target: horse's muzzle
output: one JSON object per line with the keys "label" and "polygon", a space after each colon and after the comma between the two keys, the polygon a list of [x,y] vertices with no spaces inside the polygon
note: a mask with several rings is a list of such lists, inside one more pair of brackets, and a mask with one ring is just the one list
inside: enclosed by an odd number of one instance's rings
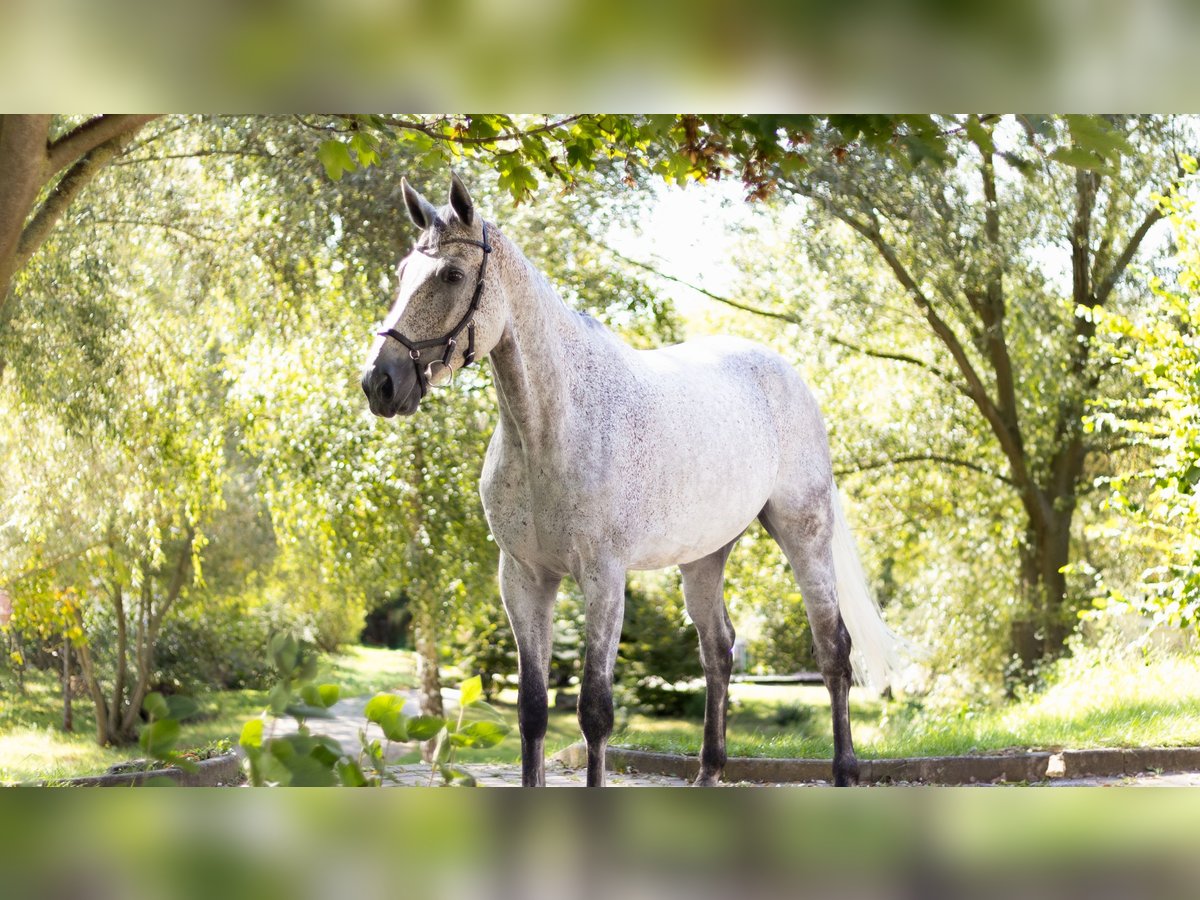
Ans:
{"label": "horse's muzzle", "polygon": [[373,414],[387,418],[397,415],[408,415],[416,411],[421,399],[419,387],[412,366],[395,366],[379,361],[364,373],[361,384]]}

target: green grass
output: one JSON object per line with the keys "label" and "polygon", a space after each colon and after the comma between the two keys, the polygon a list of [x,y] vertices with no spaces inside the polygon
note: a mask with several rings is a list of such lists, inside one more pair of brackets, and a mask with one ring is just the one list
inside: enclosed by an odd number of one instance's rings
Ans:
{"label": "green grass", "polygon": [[[953,755],[1020,749],[1044,749],[1200,745],[1200,659],[1168,658],[1145,664],[1135,659],[1093,667],[1067,663],[1058,682],[1025,700],[994,709],[963,708],[953,713],[937,712],[898,702],[888,704],[852,697],[851,709],[856,748],[863,758]],[[763,687],[735,684],[728,733],[729,755],[777,758],[827,758],[833,751],[827,695],[822,687]],[[633,720],[611,740],[615,746],[691,754],[698,754],[701,739],[700,722],[675,719]],[[793,705],[810,713],[784,726],[777,721],[778,710]]]}
{"label": "green grass", "polygon": [[[852,692],[851,712],[857,750],[865,758],[952,755],[1004,750],[1144,746],[1200,745],[1200,659],[1167,658],[1147,664],[1132,660],[1090,666],[1078,660],[1063,666],[1056,684],[1023,700],[996,709],[963,707],[951,712],[927,710],[914,703],[885,703]],[[75,701],[76,732],[68,735],[60,730],[61,704],[55,680],[47,673],[31,673],[24,696],[0,692],[0,782],[50,780],[100,773],[113,764],[138,756],[138,747],[104,748],[95,745],[90,702]],[[728,753],[738,756],[828,758],[832,751],[828,697],[823,687],[734,684],[728,734]],[[358,647],[323,659],[319,680],[340,683],[343,697],[368,696],[376,692],[416,686],[412,653]],[[197,748],[224,737],[236,740],[243,723],[266,707],[265,691],[227,691],[203,696],[201,717],[185,723],[180,749]],[[619,726],[612,745],[691,754],[698,753],[701,739],[700,720],[655,718],[618,711]],[[463,751],[458,761],[514,763],[520,759],[515,690],[506,689],[495,702],[513,729],[503,742],[487,751]],[[574,710],[551,710],[546,741],[547,755],[581,739]],[[415,750],[401,761],[417,761]]]}
{"label": "green grass", "polygon": [[[27,675],[25,695],[9,691],[0,692],[0,783],[62,779],[101,773],[110,766],[139,756],[138,746],[100,747],[95,742],[94,712],[89,698],[76,698],[74,705],[74,732],[61,731],[62,706],[57,681],[50,673],[32,672]],[[415,685],[412,653],[354,646],[341,654],[323,656],[318,680],[340,683],[343,697],[361,696]],[[200,697],[201,713],[184,724],[179,745],[180,750],[199,748],[224,737],[236,741],[245,721],[260,713],[267,703],[265,690],[218,691]]]}

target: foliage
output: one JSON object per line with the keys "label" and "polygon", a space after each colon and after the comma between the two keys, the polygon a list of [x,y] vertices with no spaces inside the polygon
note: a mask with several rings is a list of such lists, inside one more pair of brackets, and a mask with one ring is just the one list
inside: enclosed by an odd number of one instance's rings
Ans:
{"label": "foliage", "polygon": [[[1119,467],[1116,442],[1085,437],[1082,424],[1089,399],[1123,395],[1130,381],[1096,353],[1092,322],[1078,308],[1138,309],[1142,301],[1126,277],[1160,215],[1147,195],[1173,178],[1172,148],[1181,139],[1174,122],[1150,118],[1115,118],[1098,123],[1069,117],[943,118],[951,162],[941,169],[899,166],[892,157],[859,147],[832,154],[817,140],[804,175],[779,175],[780,190],[803,206],[798,225],[786,239],[773,234],[745,261],[746,288],[735,302],[771,319],[771,338],[807,366],[825,407],[839,480],[871,515],[867,555],[894,601],[892,614],[921,629],[914,636],[934,645],[942,674],[996,687],[1010,670],[1011,654],[1023,669],[1057,653],[1093,588],[1085,579],[1062,570],[1080,555],[1080,518],[1090,514],[1087,484]],[[1117,555],[1110,546],[1089,547],[1093,562],[1107,566]],[[762,261],[786,256],[798,264],[781,272]],[[800,326],[792,334],[778,332],[780,320]]]}
{"label": "foliage", "polygon": [[515,675],[517,671],[517,652],[512,630],[499,597],[495,597],[493,603],[481,603],[465,620],[459,637],[455,642],[456,652],[461,654],[456,661],[461,669],[482,678],[484,697],[488,702],[492,702],[508,676]]}
{"label": "foliage", "polygon": [[630,579],[626,589],[625,618],[620,641],[617,674],[620,685],[628,694],[633,704],[654,715],[678,715],[703,709],[704,698],[703,687],[694,683],[702,674],[696,630],[686,618],[678,582],[673,579],[669,585],[656,584],[650,578]]}
{"label": "foliage", "polygon": [[[475,778],[454,762],[459,749],[486,749],[499,743],[510,730],[500,713],[484,701],[482,681],[477,675],[462,682],[457,719],[428,715],[408,716],[403,713],[404,700],[393,694],[376,694],[365,707],[366,724],[360,732],[361,751],[356,759],[346,755],[338,742],[326,736],[312,734],[307,724],[309,718],[328,716],[327,710],[337,702],[340,692],[336,684],[315,684],[316,656],[291,634],[281,634],[272,639],[270,651],[280,679],[270,693],[271,729],[265,732],[265,718],[250,719],[243,728],[239,742],[246,754],[249,781],[256,786],[379,786],[391,779],[386,762],[390,744],[434,741],[430,784],[439,774],[446,786],[475,786]],[[274,720],[286,714],[297,720],[296,732],[274,737]],[[372,737],[371,725],[377,726],[382,737]]]}
{"label": "foliage", "polygon": [[1121,544],[1141,550],[1151,562],[1128,591],[1111,582],[1095,605],[1145,614],[1156,624],[1200,630],[1200,376],[1200,221],[1190,187],[1196,185],[1196,159],[1184,157],[1188,179],[1159,201],[1172,222],[1178,267],[1174,286],[1155,276],[1149,285],[1158,303],[1140,315],[1123,315],[1108,310],[1096,313],[1100,332],[1114,360],[1142,384],[1141,396],[1099,400],[1086,425],[1091,433],[1106,432],[1128,441],[1136,450],[1137,465],[1132,470],[1101,480],[1110,489],[1105,504],[1108,520],[1096,523],[1092,532],[1114,536]]}
{"label": "foliage", "polygon": [[725,569],[727,601],[739,635],[748,637],[750,669],[760,673],[786,674],[816,670],[811,634],[802,598],[790,567],[778,547],[757,523],[741,537],[730,556]]}

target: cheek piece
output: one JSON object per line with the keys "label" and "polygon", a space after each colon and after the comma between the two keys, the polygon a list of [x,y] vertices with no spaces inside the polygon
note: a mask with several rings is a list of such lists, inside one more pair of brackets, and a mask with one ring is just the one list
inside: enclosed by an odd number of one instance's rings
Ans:
{"label": "cheek piece", "polygon": [[[488,242],[486,223],[482,223],[482,242],[464,238],[445,238],[438,244],[459,243],[469,244],[481,248],[483,253],[471,302],[463,316],[451,330],[441,337],[418,341],[412,341],[393,328],[378,332],[380,336],[395,339],[407,349],[414,365],[422,400],[430,388],[447,384],[452,380],[454,371],[450,363],[462,331],[466,329],[468,337],[468,345],[464,357],[464,367],[474,362],[474,343],[475,337],[474,316],[478,310],[482,294],[488,258],[493,249]],[[441,360],[435,358],[426,365],[422,365],[422,351],[445,347]]]}

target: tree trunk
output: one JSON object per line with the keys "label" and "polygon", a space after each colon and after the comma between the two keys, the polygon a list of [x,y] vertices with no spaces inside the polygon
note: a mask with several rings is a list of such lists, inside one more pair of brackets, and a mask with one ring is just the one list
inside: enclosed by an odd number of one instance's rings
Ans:
{"label": "tree trunk", "polygon": [[1070,539],[1075,497],[1060,499],[1061,510],[1056,508],[1046,522],[1030,521],[1020,553],[1023,590],[1028,618],[1014,623],[1013,641],[1023,676],[1028,678],[1039,663],[1062,656],[1065,641],[1071,632],[1070,609],[1067,594],[1066,577],[1062,570],[1070,563]]}
{"label": "tree trunk", "polygon": [[63,661],[62,676],[63,718],[63,730],[67,732],[73,732],[73,717],[71,683],[71,646],[69,637],[64,635],[62,646]]}
{"label": "tree trunk", "polygon": [[19,266],[19,247],[24,227],[48,174],[47,142],[51,118],[47,115],[0,115],[0,321],[8,317],[5,313],[10,301],[10,285]]}
{"label": "tree trunk", "polygon": [[[422,714],[442,717],[444,713],[438,664],[439,659],[437,634],[432,613],[426,608],[424,603],[416,603],[414,613],[414,638],[417,654],[417,671],[420,688],[420,701]],[[435,742],[431,740],[422,745],[422,757],[427,762],[431,761]]]}
{"label": "tree trunk", "polygon": [[[45,240],[72,201],[106,164],[122,152],[141,127],[157,116],[151,115],[99,115],[50,142],[51,115],[0,115],[0,331],[14,314],[16,300],[12,288],[15,277]],[[39,194],[52,183],[51,188],[39,204]],[[0,357],[0,374],[5,366]]]}

